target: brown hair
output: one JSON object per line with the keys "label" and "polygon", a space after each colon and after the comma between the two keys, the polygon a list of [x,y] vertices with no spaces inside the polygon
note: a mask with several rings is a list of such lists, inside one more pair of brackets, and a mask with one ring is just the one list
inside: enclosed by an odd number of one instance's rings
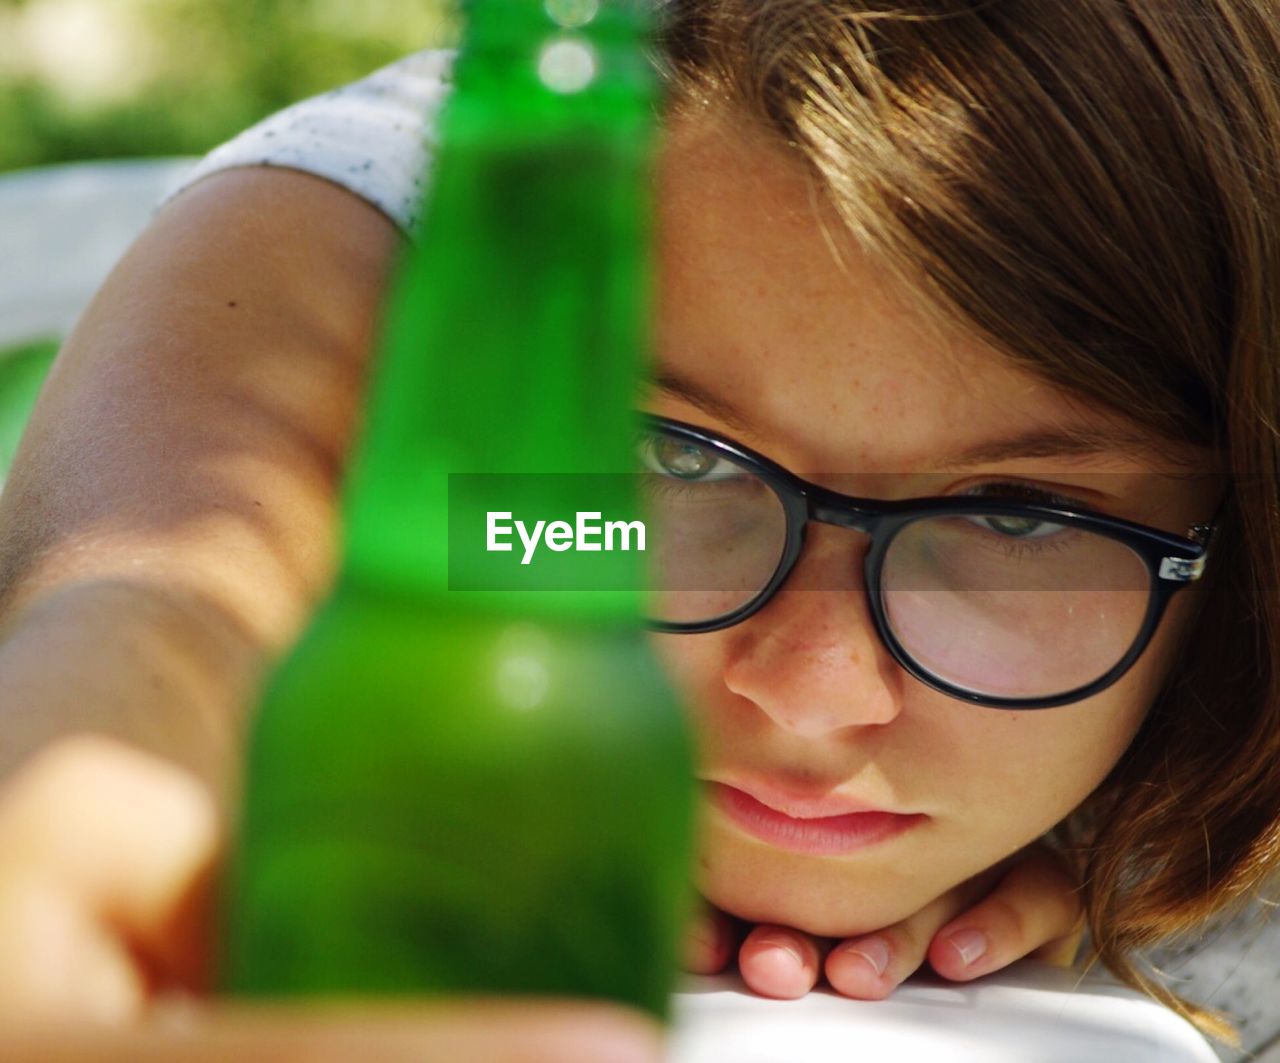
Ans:
{"label": "brown hair", "polygon": [[1262,888],[1280,856],[1280,589],[1280,349],[1280,0],[1074,0],[1070,3],[965,0],[673,0],[666,44],[677,107],[727,103],[799,152],[857,239],[969,328],[1058,386],[1112,408],[1161,436],[1213,448],[1232,479],[1197,625],[1137,737],[1098,792],[1057,832],[1084,869],[1083,895],[1096,957],[1118,975],[1228,1041],[1235,1035],[1221,1016],[1179,998],[1139,969],[1128,953],[1200,926],[1211,914],[1241,907]]}

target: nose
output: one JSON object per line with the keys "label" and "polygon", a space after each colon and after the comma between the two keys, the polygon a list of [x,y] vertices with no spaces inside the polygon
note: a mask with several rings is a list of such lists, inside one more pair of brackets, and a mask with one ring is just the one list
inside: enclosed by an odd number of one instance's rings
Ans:
{"label": "nose", "polygon": [[723,682],[731,691],[754,702],[778,727],[802,737],[817,738],[851,727],[891,723],[901,711],[902,681],[906,676],[882,644],[875,629],[862,576],[862,557],[867,545],[864,537],[839,528],[812,525],[804,553],[782,589],[758,612],[736,627],[723,672]]}

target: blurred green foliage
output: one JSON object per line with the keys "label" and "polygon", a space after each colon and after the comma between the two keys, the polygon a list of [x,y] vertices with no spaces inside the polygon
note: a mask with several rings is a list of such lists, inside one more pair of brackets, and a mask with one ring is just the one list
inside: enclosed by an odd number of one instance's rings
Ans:
{"label": "blurred green foliage", "polygon": [[58,349],[58,345],[54,340],[8,349],[0,353],[0,484],[1,486],[15,456],[26,422],[34,405],[44,379]]}
{"label": "blurred green foliage", "polygon": [[[0,0],[0,171],[55,162],[94,158],[203,153],[256,120],[294,101],[354,79],[419,48],[452,44],[456,34],[447,0]],[[84,71],[92,71],[99,80],[97,88]]]}

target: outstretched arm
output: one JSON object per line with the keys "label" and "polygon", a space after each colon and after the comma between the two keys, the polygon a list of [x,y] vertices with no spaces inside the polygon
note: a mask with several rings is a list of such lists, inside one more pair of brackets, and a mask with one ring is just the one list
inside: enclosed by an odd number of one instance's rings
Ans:
{"label": "outstretched arm", "polygon": [[400,240],[392,222],[355,196],[321,179],[288,170],[244,169],[222,172],[190,188],[165,208],[114,271],[67,342],[42,393],[0,504],[0,777],[60,733],[83,730],[106,733],[190,767],[222,793],[238,754],[237,725],[266,663],[291,641],[333,574],[337,492],[344,459],[356,422],[381,294]]}

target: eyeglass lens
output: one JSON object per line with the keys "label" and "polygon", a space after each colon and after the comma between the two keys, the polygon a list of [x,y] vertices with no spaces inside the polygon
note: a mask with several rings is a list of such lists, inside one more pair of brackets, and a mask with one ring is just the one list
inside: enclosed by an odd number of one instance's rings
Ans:
{"label": "eyeglass lens", "polygon": [[[1151,598],[1151,575],[1143,559],[1117,539],[1077,527],[980,511],[981,499],[972,511],[917,519],[897,531],[883,559],[879,588],[888,627],[908,656],[929,673],[954,687],[983,696],[1032,699],[1055,696],[1088,684],[1110,671],[1126,654],[1141,631]],[[641,495],[648,534],[650,619],[676,624],[706,624],[725,618],[758,598],[780,567],[787,543],[786,510],[773,488],[745,465],[679,437],[657,434],[646,441]],[[850,539],[850,567],[860,569],[865,543],[855,532]]]}

